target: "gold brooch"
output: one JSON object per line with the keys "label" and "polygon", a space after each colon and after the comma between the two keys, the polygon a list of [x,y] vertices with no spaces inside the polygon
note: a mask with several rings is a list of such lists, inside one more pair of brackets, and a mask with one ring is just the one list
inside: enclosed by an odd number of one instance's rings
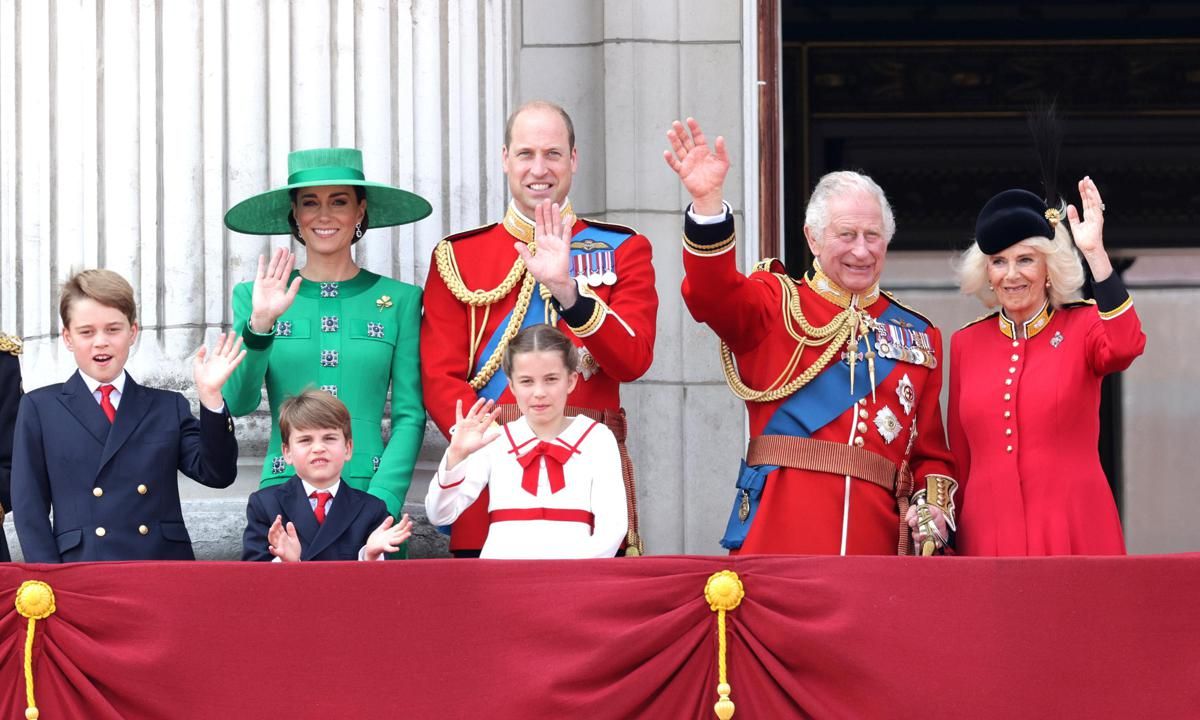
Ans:
{"label": "gold brooch", "polygon": [[393,303],[389,295],[383,295],[376,300],[376,304],[380,311],[384,310],[383,309],[392,307]]}
{"label": "gold brooch", "polygon": [[1061,213],[1055,208],[1050,208],[1045,211],[1044,216],[1049,222],[1052,228],[1055,228],[1061,220]]}

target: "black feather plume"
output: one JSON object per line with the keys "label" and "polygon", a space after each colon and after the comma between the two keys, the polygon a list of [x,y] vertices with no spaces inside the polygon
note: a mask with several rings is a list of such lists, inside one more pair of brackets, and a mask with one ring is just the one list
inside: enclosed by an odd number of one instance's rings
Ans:
{"label": "black feather plume", "polygon": [[1044,199],[1048,207],[1055,208],[1060,205],[1060,197],[1057,190],[1058,168],[1063,132],[1062,124],[1057,114],[1055,101],[1043,100],[1027,114],[1027,121],[1034,142],[1034,146],[1041,172],[1044,192]]}

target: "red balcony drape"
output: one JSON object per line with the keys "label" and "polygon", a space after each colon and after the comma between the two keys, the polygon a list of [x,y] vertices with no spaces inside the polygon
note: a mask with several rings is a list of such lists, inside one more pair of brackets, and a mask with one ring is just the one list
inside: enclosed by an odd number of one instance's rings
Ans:
{"label": "red balcony drape", "polygon": [[24,718],[25,694],[22,661],[26,622],[14,609],[14,593],[24,580],[45,580],[55,591],[58,612],[37,623],[34,675],[41,720],[131,718],[711,718],[716,695],[716,618],[703,598],[704,583],[712,572],[730,568],[740,575],[747,597],[729,616],[729,677],[738,718],[1196,718],[1200,697],[1200,555],[1118,558],[984,559],[953,558],[657,557],[592,561],[425,561],[280,565],[223,563],[119,563],[64,566],[0,566],[0,654],[1,718]]}

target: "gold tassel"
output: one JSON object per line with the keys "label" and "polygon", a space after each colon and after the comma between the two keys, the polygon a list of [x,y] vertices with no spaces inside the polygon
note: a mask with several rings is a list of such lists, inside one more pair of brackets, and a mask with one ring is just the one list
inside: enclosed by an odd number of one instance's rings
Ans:
{"label": "gold tassel", "polygon": [[25,714],[26,720],[38,720],[39,714],[35,699],[32,660],[32,651],[37,620],[47,618],[56,611],[55,598],[52,588],[46,583],[39,581],[25,581],[16,593],[15,604],[17,611],[28,620],[27,634],[24,651],[24,669],[27,704]]}
{"label": "gold tassel", "polygon": [[738,607],[745,594],[743,585],[736,573],[727,569],[710,575],[705,587],[704,594],[710,609],[718,613],[718,677],[719,683],[717,687],[719,698],[714,707],[714,712],[720,720],[731,720],[735,711],[734,703],[730,700],[731,688],[727,681],[726,640],[725,613]]}

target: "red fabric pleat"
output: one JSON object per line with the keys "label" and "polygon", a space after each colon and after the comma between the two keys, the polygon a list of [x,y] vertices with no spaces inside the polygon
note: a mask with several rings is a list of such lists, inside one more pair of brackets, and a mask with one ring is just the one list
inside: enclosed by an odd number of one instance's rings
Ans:
{"label": "red fabric pleat", "polygon": [[249,717],[711,718],[716,695],[716,618],[701,595],[709,574],[727,568],[739,573],[747,594],[740,607],[729,613],[729,676],[738,718],[922,717],[934,701],[942,717],[1191,717],[1200,703],[1200,615],[1194,607],[1200,584],[1200,556],[1039,559],[737,556],[558,561],[419,561],[376,563],[123,563],[0,567],[0,717],[24,717],[22,654],[26,622],[14,609],[13,595],[23,580],[44,580],[56,591],[57,613],[39,622],[34,654],[37,698],[42,718],[131,719]]}

